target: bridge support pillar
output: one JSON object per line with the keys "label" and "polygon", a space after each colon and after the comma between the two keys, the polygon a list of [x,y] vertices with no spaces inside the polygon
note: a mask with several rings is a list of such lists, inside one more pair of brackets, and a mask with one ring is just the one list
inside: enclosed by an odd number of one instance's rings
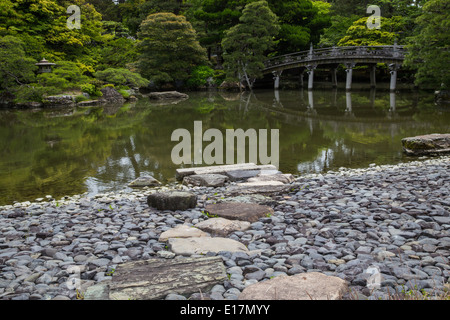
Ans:
{"label": "bridge support pillar", "polygon": [[280,79],[282,73],[282,69],[281,71],[274,71],[272,72],[274,81],[274,89],[277,90],[279,89]]}
{"label": "bridge support pillar", "polygon": [[391,76],[390,83],[390,91],[394,91],[396,90],[397,72],[401,65],[393,63],[395,64],[390,64],[389,67]]}
{"label": "bridge support pillar", "polygon": [[347,63],[346,66],[346,70],[345,70],[347,74],[346,77],[346,90],[351,90],[352,84],[352,77],[353,69],[355,65],[355,63]]}
{"label": "bridge support pillar", "polygon": [[376,86],[376,64],[374,64],[370,66],[370,86],[371,88],[375,88]]}
{"label": "bridge support pillar", "polygon": [[314,71],[317,66],[318,65],[309,65],[307,66],[308,80],[308,90],[312,90],[313,88],[314,75]]}

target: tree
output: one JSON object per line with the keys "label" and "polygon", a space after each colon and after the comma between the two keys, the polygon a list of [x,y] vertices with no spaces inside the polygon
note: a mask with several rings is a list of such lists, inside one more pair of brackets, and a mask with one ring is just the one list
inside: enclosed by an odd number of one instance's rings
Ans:
{"label": "tree", "polygon": [[423,12],[416,20],[418,29],[416,34],[408,39],[407,54],[404,65],[412,67],[417,69],[415,80],[416,84],[435,89],[450,89],[450,75],[449,71],[450,59],[450,0],[429,0],[423,7]]}
{"label": "tree", "polygon": [[112,84],[117,85],[136,87],[143,87],[148,85],[149,81],[140,76],[140,74],[131,71],[123,68],[108,68],[108,69],[101,71],[96,72],[94,75],[96,78],[108,83]]}
{"label": "tree", "polygon": [[140,53],[140,57],[138,63],[138,68],[143,76],[158,85],[165,83],[172,83],[178,81],[185,81],[189,76],[192,70],[195,66],[207,63],[205,49],[201,47],[196,37],[196,33],[192,26],[184,16],[180,16],[170,13],[158,13],[149,15],[141,24],[141,31],[137,34],[141,40],[138,46]]}
{"label": "tree", "polygon": [[371,29],[367,28],[367,23],[368,17],[361,18],[354,22],[348,29],[345,36],[338,42],[337,46],[368,46],[389,45],[393,45],[396,39],[400,45],[404,37],[403,32],[405,29],[405,22],[402,16],[393,16],[395,17],[388,18],[380,17],[380,29]]}
{"label": "tree", "polygon": [[330,5],[321,1],[299,0],[288,0],[284,1],[274,0],[269,0],[269,7],[275,13],[279,19],[280,26],[280,30],[276,39],[277,43],[276,50],[278,54],[284,54],[291,53],[308,49],[311,43],[318,43],[320,39],[320,34],[322,34],[324,29],[330,25],[330,17],[328,13],[330,9]]}
{"label": "tree", "polygon": [[252,0],[203,0],[199,9],[194,12],[193,17],[202,25],[197,29],[200,35],[199,40],[201,45],[207,48],[208,53],[208,57],[211,61],[211,56],[215,53],[218,57],[217,62],[220,66],[222,62],[222,52],[221,43],[224,37],[225,31],[238,24],[244,7],[248,3]]}
{"label": "tree", "polygon": [[17,89],[17,88],[33,81],[35,77],[34,71],[37,69],[36,60],[26,56],[24,49],[24,43],[18,38],[11,36],[0,37],[0,91],[3,93],[13,94]]}
{"label": "tree", "polygon": [[237,78],[241,83],[245,82],[250,89],[252,89],[253,84],[256,79],[262,76],[263,63],[266,58],[266,54],[275,44],[274,39],[279,29],[276,16],[270,9],[266,1],[252,2],[245,6],[239,24],[231,28],[225,34],[222,44],[224,51],[225,68],[229,78]]}

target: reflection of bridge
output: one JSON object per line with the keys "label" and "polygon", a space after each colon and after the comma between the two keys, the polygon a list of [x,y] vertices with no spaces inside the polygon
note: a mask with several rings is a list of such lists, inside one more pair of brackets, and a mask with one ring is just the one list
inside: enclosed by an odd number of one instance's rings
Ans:
{"label": "reflection of bridge", "polygon": [[[311,117],[316,117],[317,113],[314,102],[314,91],[308,89],[307,95],[308,99],[307,103],[303,99],[303,89],[301,92],[301,101],[307,105],[307,110],[303,113],[297,111],[293,113],[288,109],[286,109],[280,99],[279,90],[274,90],[274,99],[271,108],[271,112],[289,112],[290,115],[297,115],[303,118],[304,116]],[[345,110],[343,116],[339,120],[352,121],[353,120],[363,122],[371,122],[375,119],[370,117],[369,118],[359,117],[356,119],[353,113],[352,102],[352,93],[348,90],[345,94]],[[385,117],[384,120],[393,120],[395,121],[410,120],[410,117],[402,118],[397,115],[396,106],[396,92],[389,92],[389,108]],[[375,102],[375,89],[371,89],[370,94],[370,104],[372,108],[374,108]],[[331,105],[333,106],[337,106],[337,89],[333,89]],[[337,120],[336,115],[332,115],[329,119]],[[321,119],[327,119],[326,115],[320,115]]]}
{"label": "reflection of bridge", "polygon": [[271,73],[274,75],[274,88],[278,90],[281,75],[283,71],[289,69],[300,68],[300,85],[303,86],[303,75],[306,69],[308,76],[308,88],[310,91],[313,87],[314,71],[318,65],[330,65],[332,82],[333,87],[337,87],[337,68],[339,64],[344,64],[346,68],[346,89],[350,91],[352,83],[352,71],[356,64],[367,64],[371,66],[370,77],[371,87],[375,87],[375,72],[377,63],[386,63],[389,67],[391,75],[390,90],[394,91],[396,87],[397,70],[401,67],[404,57],[404,47],[395,44],[392,46],[368,46],[336,47],[326,48],[313,50],[312,45],[310,50],[275,57],[265,61],[264,74]]}

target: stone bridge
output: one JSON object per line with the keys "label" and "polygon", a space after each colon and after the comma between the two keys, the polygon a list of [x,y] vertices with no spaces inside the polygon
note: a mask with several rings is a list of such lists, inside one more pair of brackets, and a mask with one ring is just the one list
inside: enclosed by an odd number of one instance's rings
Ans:
{"label": "stone bridge", "polygon": [[335,47],[315,49],[311,46],[310,50],[279,56],[266,60],[264,64],[263,74],[273,73],[274,79],[274,88],[278,90],[281,75],[284,70],[298,68],[300,69],[300,85],[303,86],[303,75],[305,71],[308,73],[308,90],[313,89],[314,71],[318,65],[326,65],[331,66],[332,77],[332,83],[333,87],[337,87],[337,80],[336,71],[339,64],[344,64],[346,68],[346,89],[350,91],[352,83],[352,71],[356,64],[365,64],[370,66],[370,76],[371,88],[376,86],[375,72],[377,63],[386,63],[389,67],[391,76],[390,89],[393,92],[396,88],[396,84],[397,72],[403,63],[405,50],[403,46],[399,46],[395,44],[392,46],[363,46]]}

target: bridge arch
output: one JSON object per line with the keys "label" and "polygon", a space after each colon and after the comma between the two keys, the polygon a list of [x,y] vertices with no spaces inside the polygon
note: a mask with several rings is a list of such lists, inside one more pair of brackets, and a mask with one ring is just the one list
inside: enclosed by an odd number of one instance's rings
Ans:
{"label": "bridge arch", "polygon": [[[346,68],[346,90],[351,90],[353,69],[356,64],[367,64],[371,66],[371,86],[375,88],[375,72],[377,63],[386,63],[389,67],[391,76],[390,87],[391,92],[396,90],[397,72],[403,63],[405,47],[395,44],[392,46],[360,46],[334,47],[315,49],[311,46],[310,50],[293,53],[279,56],[266,60],[264,64],[263,74],[267,74],[272,73],[274,78],[274,88],[278,90],[281,76],[284,70],[298,68],[302,68],[301,81],[303,81],[303,73],[305,70],[308,74],[308,90],[313,89],[314,75],[314,70],[320,65],[335,65],[344,64]],[[336,67],[332,70],[332,78],[333,86],[337,86]]]}

